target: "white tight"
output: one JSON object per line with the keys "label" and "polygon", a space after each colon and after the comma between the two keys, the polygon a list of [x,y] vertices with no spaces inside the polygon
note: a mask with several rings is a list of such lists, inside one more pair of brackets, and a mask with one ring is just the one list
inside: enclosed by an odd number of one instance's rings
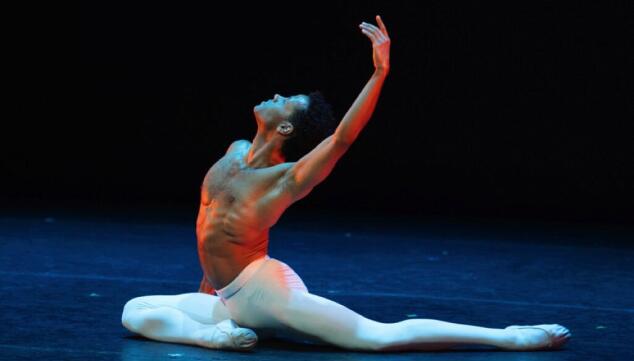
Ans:
{"label": "white tight", "polygon": [[173,296],[147,296],[134,298],[126,303],[121,320],[125,327],[146,337],[161,341],[195,344],[195,330],[231,318],[241,327],[253,328],[259,336],[276,334],[293,338],[313,340],[353,350],[387,351],[392,350],[431,350],[444,349],[461,344],[478,344],[505,347],[511,342],[509,334],[506,330],[458,324],[429,319],[410,319],[394,323],[381,323],[364,317],[344,306],[320,296],[309,293],[298,275],[286,264],[273,258],[265,260],[261,259],[244,284],[235,284],[236,280],[218,292],[225,295],[228,288],[238,291],[226,299],[202,293],[189,293]]}
{"label": "white tight", "polygon": [[219,297],[203,293],[186,293],[178,295],[158,295],[138,297],[131,299],[125,304],[122,315],[122,324],[129,330],[142,335],[148,338],[160,341],[193,344],[197,344],[195,336],[198,330],[220,322],[231,317],[226,308],[222,303]]}

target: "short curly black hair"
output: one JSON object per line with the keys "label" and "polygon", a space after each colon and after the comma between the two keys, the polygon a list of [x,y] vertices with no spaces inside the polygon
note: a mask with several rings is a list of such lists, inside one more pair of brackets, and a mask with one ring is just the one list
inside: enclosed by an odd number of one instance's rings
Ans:
{"label": "short curly black hair", "polygon": [[328,136],[334,133],[336,125],[331,106],[326,101],[322,93],[318,91],[309,93],[308,108],[296,111],[287,119],[293,126],[293,131],[282,145],[281,152],[286,161],[296,161],[315,147]]}

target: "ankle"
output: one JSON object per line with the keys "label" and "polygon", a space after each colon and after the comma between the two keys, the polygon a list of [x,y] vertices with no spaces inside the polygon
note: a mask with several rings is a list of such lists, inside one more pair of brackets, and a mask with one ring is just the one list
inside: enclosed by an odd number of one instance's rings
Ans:
{"label": "ankle", "polygon": [[192,333],[192,337],[197,345],[201,346],[210,347],[219,341],[215,325],[201,325],[201,327],[196,330]]}

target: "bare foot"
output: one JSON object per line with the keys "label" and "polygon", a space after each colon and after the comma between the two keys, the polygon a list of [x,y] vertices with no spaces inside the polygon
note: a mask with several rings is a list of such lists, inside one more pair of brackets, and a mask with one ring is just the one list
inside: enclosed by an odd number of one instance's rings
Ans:
{"label": "bare foot", "polygon": [[214,349],[223,349],[240,350],[244,351],[252,349],[257,344],[257,336],[253,330],[246,328],[240,328],[231,318],[220,322],[214,325],[210,325],[197,331],[198,344],[201,346]]}
{"label": "bare foot", "polygon": [[504,348],[509,350],[522,351],[547,350],[560,348],[569,340],[572,335],[568,329],[558,324],[541,324],[543,325],[527,326],[509,326],[504,329],[509,330],[515,333],[515,340],[511,346]]}

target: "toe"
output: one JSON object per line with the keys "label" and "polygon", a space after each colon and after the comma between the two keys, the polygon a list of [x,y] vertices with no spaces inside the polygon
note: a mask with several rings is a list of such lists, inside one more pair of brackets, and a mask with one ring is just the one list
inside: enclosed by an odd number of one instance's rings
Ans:
{"label": "toe", "polygon": [[238,328],[232,332],[236,344],[238,348],[243,349],[249,349],[255,346],[258,340],[256,333],[251,330],[242,328]]}
{"label": "toe", "polygon": [[560,326],[561,328],[560,332],[563,334],[566,334],[570,332],[566,327]]}

